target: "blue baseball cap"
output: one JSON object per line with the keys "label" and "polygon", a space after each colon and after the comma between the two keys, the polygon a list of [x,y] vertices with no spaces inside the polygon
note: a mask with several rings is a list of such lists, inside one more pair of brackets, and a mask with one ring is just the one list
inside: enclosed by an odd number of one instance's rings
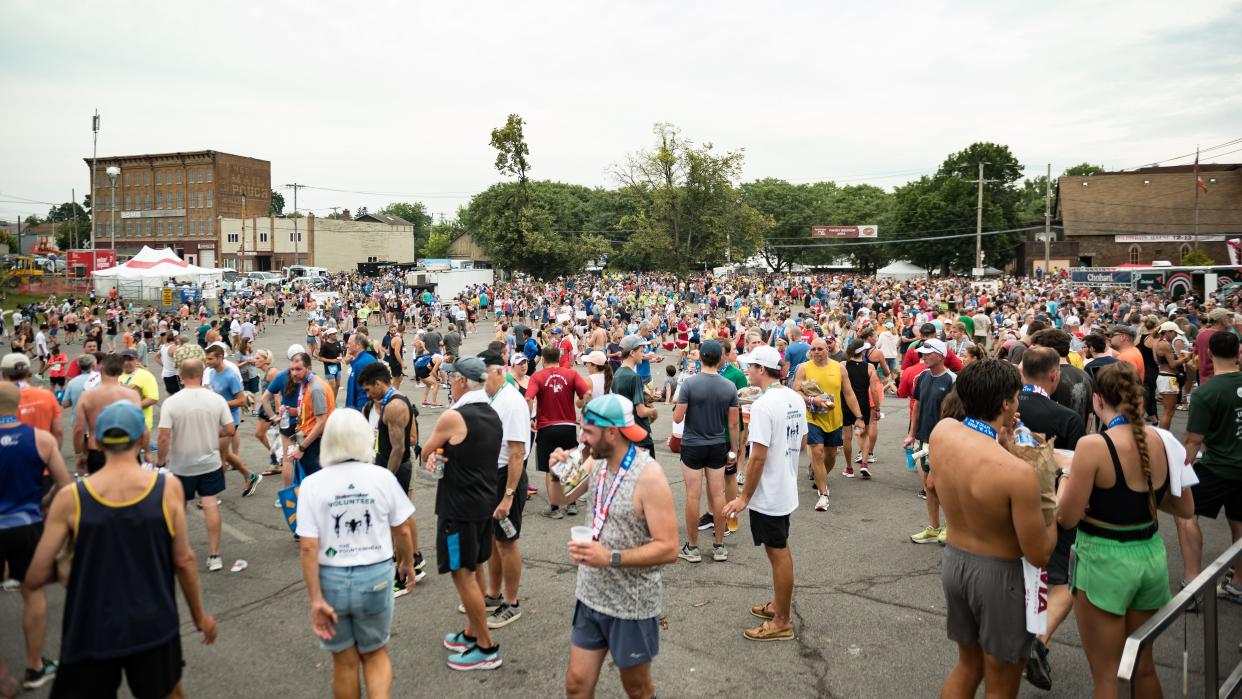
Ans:
{"label": "blue baseball cap", "polygon": [[[146,433],[146,424],[143,410],[135,403],[124,400],[119,400],[108,405],[101,411],[96,419],[96,440],[102,444],[122,444],[137,441]],[[118,429],[124,432],[124,437],[117,436],[107,437],[106,433]]]}
{"label": "blue baseball cap", "polygon": [[606,394],[592,400],[585,406],[583,424],[607,428],[612,427],[619,428],[623,436],[632,442],[642,442],[648,435],[647,430],[636,424],[634,420],[634,405],[628,398],[615,394]]}

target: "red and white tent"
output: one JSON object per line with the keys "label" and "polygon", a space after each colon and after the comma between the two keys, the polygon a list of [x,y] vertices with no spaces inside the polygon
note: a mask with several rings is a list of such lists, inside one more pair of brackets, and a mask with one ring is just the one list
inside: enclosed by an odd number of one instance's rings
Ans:
{"label": "red and white tent", "polygon": [[93,272],[92,277],[97,293],[104,293],[116,287],[123,296],[154,298],[152,291],[174,283],[188,283],[196,286],[208,283],[220,283],[224,272],[219,269],[205,268],[185,262],[171,248],[155,249],[145,245],[140,252],[124,264],[107,269]]}

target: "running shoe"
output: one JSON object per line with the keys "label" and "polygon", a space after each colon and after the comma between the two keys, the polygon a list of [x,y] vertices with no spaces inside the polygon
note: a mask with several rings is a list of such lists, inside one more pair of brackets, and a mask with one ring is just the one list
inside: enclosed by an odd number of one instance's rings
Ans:
{"label": "running shoe", "polygon": [[854,461],[859,462],[863,461],[863,458],[861,450],[857,450],[855,456]]}
{"label": "running shoe", "polygon": [[1218,587],[1217,594],[1218,598],[1228,600],[1237,603],[1242,603],[1242,586],[1231,581],[1225,581]]}
{"label": "running shoe", "polygon": [[393,585],[393,595],[394,599],[400,598],[409,594],[410,590],[408,586],[400,581],[396,581]]}
{"label": "running shoe", "polygon": [[712,530],[714,526],[714,515],[710,512],[706,512],[699,518],[697,528],[700,531]]}
{"label": "running shoe", "polygon": [[[1186,608],[1187,613],[1197,613],[1201,612],[1202,603],[1202,599],[1200,595],[1192,596],[1192,601]],[[1180,580],[1179,591],[1187,587],[1190,582],[1186,580]]]}
{"label": "running shoe", "polygon": [[6,579],[0,585],[0,589],[6,592],[15,592],[20,590],[21,586],[21,582],[12,578]]}
{"label": "running shoe", "polygon": [[1039,639],[1035,639],[1030,656],[1024,671],[1024,676],[1026,680],[1039,689],[1046,691],[1050,691],[1052,687],[1051,667],[1048,661],[1048,648]]}
{"label": "running shoe", "polygon": [[938,535],[937,536],[937,543],[943,546],[947,544],[947,525],[941,527]]}
{"label": "running shoe", "polygon": [[414,561],[415,581],[421,581],[426,575],[426,561],[421,553],[414,553]]}
{"label": "running shoe", "polygon": [[681,547],[678,557],[692,563],[700,562],[702,559],[700,551],[697,546],[691,546],[688,542]]}
{"label": "running shoe", "polygon": [[210,555],[207,559],[207,567],[208,571],[220,571],[223,567],[222,558],[218,555]]}
{"label": "running shoe", "polygon": [[487,618],[487,625],[489,629],[498,629],[504,627],[520,618],[522,614],[520,607],[517,605],[510,605],[506,603],[502,603],[497,609],[489,614]]}
{"label": "running shoe", "polygon": [[843,470],[843,476],[847,478],[855,478],[855,472],[853,466],[846,466]]}
{"label": "running shoe", "polygon": [[927,544],[938,543],[938,538],[940,533],[939,529],[927,525],[924,529],[910,537],[911,541],[916,544]]}
{"label": "running shoe", "polygon": [[58,662],[45,658],[41,658],[42,666],[37,669],[26,668],[22,685],[26,689],[35,689],[43,686],[55,677],[58,667]]}
{"label": "running shoe", "polygon": [[871,473],[867,465],[859,463],[859,473],[860,477],[864,480],[871,480]]}
{"label": "running shoe", "polygon": [[719,544],[714,543],[712,555],[714,562],[724,562],[728,560],[728,555],[727,550],[723,543]]}
{"label": "running shoe", "polygon": [[565,514],[569,516],[575,516],[578,514],[577,503],[575,502],[571,502],[567,504],[565,510]]}
{"label": "running shoe", "polygon": [[877,459],[875,454],[873,453],[867,457],[867,463],[872,464],[876,463]]}
{"label": "running shoe", "polygon": [[282,507],[279,497],[277,497],[274,501],[274,505],[273,505],[275,509],[281,509]]}
{"label": "running shoe", "polygon": [[251,472],[247,477],[245,481],[246,484],[243,490],[242,497],[247,497],[253,494],[255,490],[264,477],[260,474]]}
{"label": "running shoe", "polygon": [[921,489],[916,492],[917,497],[921,499],[925,500],[927,499],[927,495],[925,489]]}
{"label": "running shoe", "polygon": [[829,495],[826,493],[821,493],[818,497],[814,509],[817,511],[826,511],[830,508]]}
{"label": "running shoe", "polygon": [[448,656],[447,664],[452,669],[461,671],[482,670],[491,670],[500,667],[502,663],[499,653],[499,646],[485,652],[476,645],[460,653]]}
{"label": "running shoe", "polygon": [[560,520],[564,518],[564,512],[558,507],[550,507],[549,509],[542,512],[542,516],[555,520]]}
{"label": "running shoe", "polygon": [[[497,609],[504,603],[503,597],[491,597],[484,594],[485,611],[489,614]],[[456,610],[460,613],[465,614],[466,612],[464,605],[460,602]]]}
{"label": "running shoe", "polygon": [[460,653],[475,645],[475,639],[470,638],[465,635],[464,631],[460,631],[444,635],[443,643],[444,647],[449,650]]}

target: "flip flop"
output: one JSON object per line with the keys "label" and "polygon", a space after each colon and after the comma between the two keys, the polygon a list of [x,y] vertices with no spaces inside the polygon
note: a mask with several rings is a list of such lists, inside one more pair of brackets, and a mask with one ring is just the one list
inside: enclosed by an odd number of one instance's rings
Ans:
{"label": "flip flop", "polygon": [[745,630],[744,635],[748,640],[759,641],[783,641],[794,640],[794,633],[792,625],[782,629],[775,629],[768,626],[766,622],[757,627]]}

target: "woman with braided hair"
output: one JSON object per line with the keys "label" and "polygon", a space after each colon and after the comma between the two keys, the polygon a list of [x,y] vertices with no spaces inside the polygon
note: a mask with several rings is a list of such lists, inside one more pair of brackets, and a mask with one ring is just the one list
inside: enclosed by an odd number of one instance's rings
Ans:
{"label": "woman with braided hair", "polygon": [[[1057,519],[1063,528],[1079,528],[1070,573],[1076,620],[1092,673],[1095,697],[1113,697],[1116,693],[1116,678],[1125,638],[1171,599],[1165,546],[1158,532],[1157,507],[1182,518],[1190,515],[1194,506],[1188,491],[1176,498],[1168,494],[1169,464],[1158,433],[1144,423],[1144,387],[1134,366],[1120,361],[1097,372],[1092,407],[1105,428],[1100,434],[1086,436],[1078,441],[1069,476],[1061,479]],[[1160,696],[1160,687],[1149,647],[1140,658],[1136,683],[1140,696]]]}

